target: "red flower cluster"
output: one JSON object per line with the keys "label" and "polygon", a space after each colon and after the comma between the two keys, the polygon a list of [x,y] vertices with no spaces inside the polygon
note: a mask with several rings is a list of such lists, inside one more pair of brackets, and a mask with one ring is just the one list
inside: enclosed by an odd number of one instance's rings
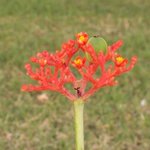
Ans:
{"label": "red flower cluster", "polygon": [[[75,100],[80,97],[81,99],[85,100],[101,87],[107,86],[111,86],[117,84],[115,77],[120,75],[132,69],[134,66],[137,60],[136,56],[132,57],[130,62],[128,65],[128,60],[117,53],[116,50],[122,45],[122,41],[117,42],[111,46],[108,46],[107,52],[100,51],[99,53],[96,53],[92,45],[88,43],[88,35],[83,32],[76,34],[76,40],[70,40],[66,43],[63,44],[61,50],[53,54],[46,51],[39,53],[35,57],[31,57],[30,61],[36,64],[40,67],[34,70],[28,62],[25,66],[28,76],[29,76],[33,79],[38,81],[38,85],[22,85],[22,91],[33,91],[50,90],[57,91],[61,93],[66,96],[70,100]],[[92,60],[89,61],[86,56],[77,56],[74,60],[74,57],[72,57],[81,51],[83,54],[88,53]],[[72,71],[72,67],[77,70],[81,77],[79,80],[75,75],[74,71]],[[65,87],[65,83],[71,83],[73,88],[70,90]],[[85,91],[86,86],[89,81],[92,85],[89,90]],[[99,67],[100,73],[99,77],[95,77],[95,73]],[[108,62],[112,62],[109,66]],[[73,90],[74,92],[69,92]]]}

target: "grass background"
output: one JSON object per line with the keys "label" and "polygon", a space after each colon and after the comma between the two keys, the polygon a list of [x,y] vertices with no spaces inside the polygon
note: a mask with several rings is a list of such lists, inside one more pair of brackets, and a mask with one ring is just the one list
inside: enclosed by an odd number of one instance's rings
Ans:
{"label": "grass background", "polygon": [[[99,90],[94,96],[90,98],[85,107],[85,150],[150,150],[150,82],[149,68],[150,64],[150,22],[149,18],[150,12],[150,4],[149,0],[126,0],[124,1],[116,0],[42,0],[0,0],[0,150],[74,150],[73,108],[71,103],[66,100],[63,96],[53,92],[42,92],[49,96],[49,100],[39,101],[37,97],[41,93],[23,93],[19,91],[22,84],[30,81],[25,78],[24,64],[29,58],[37,52],[46,49],[51,52],[60,49],[61,44],[67,40],[73,38],[75,33],[82,31],[86,31],[90,35],[99,34],[103,37],[111,44],[119,39],[123,39],[125,44],[122,48],[121,53],[130,58],[133,54],[138,56],[138,62],[135,68],[131,72],[124,75],[118,79],[120,83],[117,87],[109,87]],[[147,103],[143,106],[140,105],[142,100]]]}

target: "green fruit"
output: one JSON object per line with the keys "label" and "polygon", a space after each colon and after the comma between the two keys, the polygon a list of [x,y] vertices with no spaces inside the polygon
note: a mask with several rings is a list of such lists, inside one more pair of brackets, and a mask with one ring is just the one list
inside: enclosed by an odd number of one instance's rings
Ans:
{"label": "green fruit", "polygon": [[[97,54],[102,51],[102,52],[106,52],[107,48],[107,44],[105,40],[103,38],[99,37],[92,37],[88,40],[87,44],[91,44],[93,47],[96,53]],[[87,60],[91,61],[92,59],[90,55],[88,54],[90,53],[85,52],[87,53],[85,53]]]}

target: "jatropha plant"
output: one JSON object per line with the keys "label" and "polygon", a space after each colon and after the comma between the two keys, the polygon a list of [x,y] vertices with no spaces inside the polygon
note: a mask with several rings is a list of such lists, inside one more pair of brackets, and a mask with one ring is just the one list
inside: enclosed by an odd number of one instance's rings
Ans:
{"label": "jatropha plant", "polygon": [[[137,60],[137,56],[133,56],[129,62],[127,59],[120,55],[117,51],[123,43],[120,39],[119,41],[108,47],[104,39],[98,36],[94,36],[89,39],[88,34],[84,32],[79,32],[76,36],[75,40],[70,40],[62,45],[61,50],[54,53],[50,53],[45,50],[30,58],[30,63],[25,64],[25,68],[28,76],[37,81],[38,85],[33,85],[31,84],[22,86],[22,91],[40,91],[47,90],[56,91],[62,94],[68,98],[74,105],[75,125],[75,130],[76,150],[84,150],[83,112],[84,104],[90,96],[94,94],[97,90],[105,86],[113,86],[117,84],[116,77],[122,74],[131,70],[134,66]],[[34,68],[32,68],[31,63],[36,64]],[[68,83],[71,86],[67,86]]]}

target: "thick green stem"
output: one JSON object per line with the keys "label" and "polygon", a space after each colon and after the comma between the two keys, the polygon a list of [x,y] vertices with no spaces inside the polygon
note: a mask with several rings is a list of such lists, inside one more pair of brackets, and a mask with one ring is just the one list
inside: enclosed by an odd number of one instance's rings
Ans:
{"label": "thick green stem", "polygon": [[76,150],[84,150],[84,131],[83,120],[83,116],[84,104],[83,100],[79,99],[77,99],[74,103],[74,107],[75,123],[75,134],[76,146]]}

